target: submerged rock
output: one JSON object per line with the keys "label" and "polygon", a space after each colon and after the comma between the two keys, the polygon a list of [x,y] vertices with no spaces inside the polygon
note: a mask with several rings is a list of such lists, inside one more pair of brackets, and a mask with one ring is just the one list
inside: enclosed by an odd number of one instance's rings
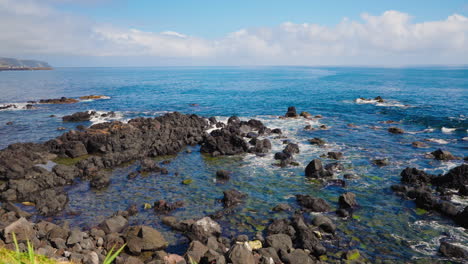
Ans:
{"label": "submerged rock", "polygon": [[404,130],[400,128],[394,127],[390,127],[389,129],[388,127],[388,132],[392,133],[393,134],[403,134],[404,132]]}
{"label": "submerged rock", "polygon": [[358,204],[356,201],[356,196],[354,193],[350,192],[347,192],[339,196],[339,205],[341,209],[347,209],[356,207]]}
{"label": "submerged rock", "polygon": [[430,153],[434,156],[434,158],[437,160],[446,161],[450,160],[454,160],[459,159],[456,157],[448,151],[442,150],[443,149],[439,149]]}
{"label": "submerged rock", "polygon": [[238,191],[234,189],[232,189],[223,192],[224,196],[222,200],[223,203],[225,207],[232,207],[237,205],[243,202],[243,201],[247,196],[247,195]]}
{"label": "submerged rock", "polygon": [[312,138],[314,139],[310,139],[307,141],[311,144],[320,146],[324,146],[326,143],[323,139],[317,138]]}

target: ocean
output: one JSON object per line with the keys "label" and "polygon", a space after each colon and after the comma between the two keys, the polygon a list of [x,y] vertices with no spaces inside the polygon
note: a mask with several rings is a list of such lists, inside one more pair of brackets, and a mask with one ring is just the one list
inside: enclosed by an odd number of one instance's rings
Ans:
{"label": "ocean", "polygon": [[[294,194],[307,194],[323,198],[336,208],[339,195],[348,191],[355,192],[359,206],[351,219],[343,220],[330,213],[338,228],[337,236],[342,236],[349,248],[357,248],[375,262],[381,258],[392,262],[443,260],[437,253],[440,239],[449,236],[464,244],[468,244],[468,234],[446,217],[416,208],[413,201],[404,200],[390,191],[390,185],[400,183],[400,172],[407,167],[415,167],[434,174],[443,173],[456,166],[462,164],[463,160],[444,162],[426,158],[425,154],[440,148],[460,157],[468,157],[468,67],[365,68],[357,67],[157,67],[153,68],[57,68],[51,71],[32,71],[0,72],[0,105],[16,104],[17,108],[0,110],[0,148],[16,142],[42,142],[62,134],[58,127],[70,130],[78,126],[114,120],[125,121],[138,116],[152,117],[175,111],[226,120],[235,114],[243,120],[258,119],[269,127],[281,129],[289,141],[299,144],[300,154],[294,156],[300,165],[283,168],[275,166],[274,153],[283,150],[283,139],[271,137],[273,151],[262,158],[251,154],[228,157],[212,158],[199,154],[199,147],[190,147],[176,156],[161,157],[160,160],[170,159],[169,175],[152,175],[128,181],[127,174],[135,169],[135,163],[114,169],[111,186],[101,191],[90,190],[85,181],[66,188],[70,198],[68,212],[79,212],[79,215],[65,213],[54,218],[54,222],[68,220],[73,226],[92,227],[117,210],[124,210],[131,204],[141,205],[162,199],[173,201],[183,200],[186,207],[173,213],[177,218],[186,219],[204,216],[222,208],[220,201],[223,190],[234,188],[248,194],[248,200],[235,213],[220,221],[227,236],[260,233],[271,219],[286,217],[288,213],[272,212],[271,208],[280,203],[288,203],[295,206]],[[330,151],[341,151],[345,157],[339,161],[345,168],[338,178],[348,173],[355,174],[359,178],[347,181],[347,187],[320,184],[306,179],[303,168],[314,158],[320,158],[327,164],[335,161],[320,157]],[[171,244],[169,251],[180,252],[186,239],[163,225],[160,220],[162,216],[149,209],[132,218],[132,223],[145,223],[162,231]],[[86,95],[105,95],[107,99],[95,100],[83,100],[74,104],[52,105],[35,104],[33,109],[24,109],[27,101],[51,98],[69,97],[74,98]],[[100,112],[115,111],[114,117],[97,117],[88,122],[63,124],[61,116],[88,110]],[[291,106],[295,106],[298,112],[305,111],[323,118],[303,119],[278,119]],[[222,184],[214,180],[217,169],[226,169],[233,172],[230,182]],[[309,144],[307,140],[316,137],[326,140],[327,144],[324,148]],[[371,160],[386,157],[391,164],[383,167],[373,165]],[[389,133],[387,129],[393,126],[404,129],[406,133],[397,135]],[[429,148],[412,148],[413,141],[424,141]],[[468,205],[468,198],[454,196],[459,205]],[[386,102],[358,99],[381,96]],[[306,124],[316,128],[325,125],[328,129],[304,130]],[[181,180],[191,178],[194,182],[189,185],[180,184]]]}

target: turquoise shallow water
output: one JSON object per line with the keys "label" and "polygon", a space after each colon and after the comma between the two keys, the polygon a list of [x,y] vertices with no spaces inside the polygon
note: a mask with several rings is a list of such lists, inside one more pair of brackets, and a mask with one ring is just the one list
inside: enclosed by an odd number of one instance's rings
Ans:
{"label": "turquoise shallow water", "polygon": [[[268,223],[268,219],[287,216],[270,212],[278,202],[287,202],[295,206],[294,194],[309,194],[324,198],[336,207],[338,195],[346,191],[356,192],[360,206],[353,219],[345,220],[336,219],[345,247],[358,248],[371,259],[387,259],[395,262],[443,260],[437,254],[438,240],[443,237],[453,236],[462,243],[468,243],[467,231],[457,227],[449,220],[436,214],[416,212],[413,202],[403,200],[391,193],[389,186],[399,182],[399,173],[407,166],[423,168],[432,173],[442,173],[462,162],[440,162],[424,158],[425,153],[442,147],[458,156],[468,156],[468,68],[417,68],[395,69],[360,68],[263,67],[246,68],[59,68],[53,71],[13,72],[0,72],[0,104],[16,103],[20,106],[28,100],[101,94],[111,97],[106,100],[85,101],[70,105],[41,105],[35,110],[0,110],[0,146],[4,147],[14,142],[43,141],[62,134],[56,127],[74,128],[78,123],[61,123],[61,116],[84,110],[115,111],[119,120],[125,120],[137,116],[155,116],[171,111],[218,117],[221,121],[232,115],[260,119],[269,127],[279,127],[290,140],[299,143],[301,152],[296,158],[301,166],[284,168],[272,166],[274,152],[283,150],[282,139],[272,139],[273,154],[261,158],[248,155],[213,159],[199,154],[198,147],[190,148],[191,153],[182,152],[176,157],[162,157],[173,161],[167,167],[171,173],[167,175],[150,175],[127,181],[127,174],[135,169],[136,164],[115,169],[110,187],[103,191],[90,191],[86,183],[79,183],[69,188],[70,202],[68,210],[81,212],[80,216],[62,215],[55,220],[69,220],[73,225],[93,226],[117,209],[124,209],[131,203],[141,204],[162,199],[170,201],[184,200],[186,207],[172,214],[181,218],[199,217],[221,209],[222,190],[236,188],[248,194],[250,198],[235,213],[221,221],[227,236],[243,233],[253,234]],[[347,188],[319,185],[304,178],[304,168],[311,159],[318,157],[329,151],[340,151],[344,153],[345,173],[356,173],[360,179],[349,181]],[[173,245],[184,241],[183,237],[170,231],[160,223],[160,216],[149,210],[133,218],[134,223],[146,223],[162,229]],[[308,121],[303,119],[281,120],[277,118],[292,104],[299,110],[322,115],[322,119]],[[225,184],[215,183],[214,174],[219,168],[233,171],[232,180]],[[354,102],[359,97],[371,98],[381,96],[388,101],[384,104],[367,104]],[[313,137],[323,138],[329,143],[324,149],[309,145],[306,140]],[[388,157],[392,164],[381,168],[371,165],[371,159]],[[411,148],[411,141],[430,139],[428,150]],[[398,126],[409,132],[402,135],[390,135],[386,130],[389,126]],[[306,131],[302,128],[308,124],[314,127],[325,124],[329,130]],[[186,186],[179,183],[186,178],[194,179],[193,184]],[[383,124],[389,120],[398,121],[400,124]],[[466,204],[467,200],[459,199],[459,204]],[[6,125],[11,120],[14,125]]]}

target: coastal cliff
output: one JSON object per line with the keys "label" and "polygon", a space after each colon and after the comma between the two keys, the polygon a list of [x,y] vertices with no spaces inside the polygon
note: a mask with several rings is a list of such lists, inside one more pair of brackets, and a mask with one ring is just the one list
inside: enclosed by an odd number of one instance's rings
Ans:
{"label": "coastal cliff", "polygon": [[6,58],[0,57],[0,71],[4,71],[9,70],[9,71],[16,70],[52,70],[52,68],[47,62],[32,60],[22,60],[11,58]]}

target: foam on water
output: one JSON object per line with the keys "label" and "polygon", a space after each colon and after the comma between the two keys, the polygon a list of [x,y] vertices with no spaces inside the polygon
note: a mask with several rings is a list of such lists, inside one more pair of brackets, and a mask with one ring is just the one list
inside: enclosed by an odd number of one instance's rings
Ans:
{"label": "foam on water", "polygon": [[[112,114],[108,114],[108,112],[102,111],[95,111],[96,113],[91,117],[90,122],[92,122],[93,125],[110,121],[120,121],[125,122],[129,120],[124,119],[124,117],[123,113],[117,111]],[[88,113],[94,111],[92,110],[88,110]],[[106,114],[108,115],[104,116],[102,116]]]}
{"label": "foam on water", "polygon": [[381,107],[393,107],[406,108],[411,107],[410,105],[406,105],[396,100],[386,100],[383,102],[379,102],[378,100],[372,99],[368,99],[357,98],[354,102],[358,104],[370,104]]}
{"label": "foam on water", "polygon": [[453,133],[456,129],[457,128],[452,128],[442,127],[441,130],[442,132],[448,134]]}
{"label": "foam on water", "polygon": [[449,144],[449,142],[447,140],[434,138],[428,138],[424,140],[430,142],[431,142],[439,144]]}
{"label": "foam on water", "polygon": [[[34,105],[30,103],[3,103],[1,104],[0,105],[0,111],[9,111],[26,110],[30,110],[26,107],[29,105]],[[8,108],[3,108],[6,107]]]}

